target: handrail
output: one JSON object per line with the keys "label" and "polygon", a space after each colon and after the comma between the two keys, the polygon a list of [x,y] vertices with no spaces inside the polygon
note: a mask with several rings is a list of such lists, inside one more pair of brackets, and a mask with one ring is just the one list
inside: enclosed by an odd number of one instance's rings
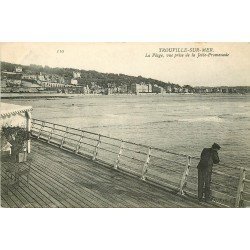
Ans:
{"label": "handrail", "polygon": [[[220,162],[220,163],[217,164],[217,166],[220,166],[232,169],[240,170],[241,168],[242,167],[234,166],[230,166]],[[195,156],[191,156],[192,158],[193,159],[200,160],[200,157]],[[250,171],[250,168],[246,167],[244,167],[245,170]]]}
{"label": "handrail", "polygon": [[[178,153],[170,151],[155,147],[152,147],[150,148],[164,153],[167,153],[180,156],[184,156],[185,157],[189,155]],[[150,147],[149,146],[142,144],[132,142],[124,140],[122,141],[125,143],[127,143],[133,145],[140,146],[146,148]],[[97,135],[98,137],[98,133],[96,133],[88,131],[75,128],[71,128],[71,129],[76,130],[82,132],[82,131],[93,135]],[[115,140],[118,141],[120,141],[121,140],[117,138],[104,135],[102,135],[102,137]],[[67,128],[67,126],[58,124],[57,123],[45,122],[54,125],[52,124],[59,126]],[[44,122],[41,120],[33,118],[32,120]]]}
{"label": "handrail", "polygon": [[[104,163],[120,171],[127,171],[141,178],[144,182],[148,180],[162,186],[166,186],[177,190],[180,195],[191,194],[196,196],[197,190],[197,184],[189,180],[197,178],[193,171],[197,169],[195,164],[192,165],[192,160],[200,160],[200,157],[190,156],[185,154],[173,152],[155,147],[127,141],[116,138],[66,126],[50,122],[41,121],[33,118],[31,131],[33,136],[46,142],[58,146],[62,149],[69,151],[83,157],[91,157],[93,161],[98,161],[102,164]],[[229,203],[235,202],[234,206],[239,207],[245,202],[244,194],[248,193],[245,189],[245,184],[250,183],[250,180],[245,178],[247,173],[250,169],[236,166],[230,166],[223,164],[217,164],[232,170],[239,170],[238,174],[230,174],[228,169],[225,173],[225,169],[213,170],[213,173],[217,175],[219,183],[213,182],[215,186],[211,190],[216,199],[221,199],[220,203],[225,203],[227,199]],[[234,197],[227,192],[227,189],[236,191],[236,197]],[[121,162],[121,158],[130,159]],[[129,160],[129,164],[125,163]],[[193,169],[190,174],[190,169]]]}

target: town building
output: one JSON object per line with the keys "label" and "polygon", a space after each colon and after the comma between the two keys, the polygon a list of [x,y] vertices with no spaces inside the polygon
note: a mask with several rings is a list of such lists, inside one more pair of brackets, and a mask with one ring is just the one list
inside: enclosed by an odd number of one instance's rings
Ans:
{"label": "town building", "polygon": [[16,67],[15,68],[15,72],[17,73],[21,73],[22,71],[22,67],[18,66]]}
{"label": "town building", "polygon": [[37,79],[41,81],[45,81],[45,77],[40,73],[37,77]]}
{"label": "town building", "polygon": [[30,79],[28,80],[37,80],[37,75],[33,74],[23,74],[22,77],[22,79],[26,80]]}
{"label": "town building", "polygon": [[86,94],[90,94],[90,90],[88,86],[89,85],[83,87],[83,93]]}
{"label": "town building", "polygon": [[80,78],[81,77],[81,73],[79,72],[73,71],[73,78]]}
{"label": "town building", "polygon": [[167,93],[171,93],[172,91],[172,89],[170,85],[168,87],[167,85],[166,91]]}
{"label": "town building", "polygon": [[153,87],[152,91],[153,89],[153,93],[160,93],[161,94],[166,93],[166,90],[162,87],[155,84],[154,83]]}
{"label": "town building", "polygon": [[78,83],[77,79],[72,78],[71,81],[71,85],[77,85]]}
{"label": "town building", "polygon": [[178,93],[179,92],[179,88],[175,87],[173,87],[172,90],[173,93]]}
{"label": "town building", "polygon": [[13,85],[18,86],[22,85],[21,84],[21,80],[13,80]]}
{"label": "town building", "polygon": [[41,87],[46,88],[64,88],[65,86],[65,84],[63,84],[56,82],[52,82],[44,81],[39,83]]}
{"label": "town building", "polygon": [[131,89],[132,93],[138,94],[139,93],[152,93],[152,85],[150,84],[146,84],[142,82],[143,83],[134,83],[131,85]]}

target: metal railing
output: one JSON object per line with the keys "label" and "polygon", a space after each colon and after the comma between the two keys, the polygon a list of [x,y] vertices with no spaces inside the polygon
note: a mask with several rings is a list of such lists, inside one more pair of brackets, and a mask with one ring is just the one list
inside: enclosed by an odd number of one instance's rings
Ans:
{"label": "metal railing", "polygon": [[[54,123],[42,121],[37,119],[32,119],[32,126],[31,128],[32,136],[74,153],[118,170],[131,174],[140,178],[144,181],[148,181],[166,188],[170,188],[181,195],[186,195],[197,196],[198,177],[197,173],[198,157],[192,157],[189,155],[173,152],[155,147],[135,143],[103,135]],[[221,164],[214,166],[211,188],[211,194],[213,199],[217,202],[230,207],[243,207],[250,206],[250,180],[247,173],[250,173],[249,169],[229,166]]]}

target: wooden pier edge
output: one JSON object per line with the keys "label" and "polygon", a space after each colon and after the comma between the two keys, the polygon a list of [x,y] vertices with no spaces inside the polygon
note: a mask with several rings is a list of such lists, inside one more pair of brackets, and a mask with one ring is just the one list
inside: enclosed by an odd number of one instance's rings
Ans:
{"label": "wooden pier edge", "polygon": [[[127,174],[138,179],[140,179],[158,187],[165,189],[183,197],[187,197],[189,199],[197,199],[197,195],[195,191],[190,192],[186,187],[188,183],[189,173],[191,166],[191,158],[198,160],[196,157],[192,157],[188,155],[172,152],[144,145],[134,143],[86,131],[72,128],[65,126],[48,122],[32,119],[32,137],[39,140],[53,145],[71,153],[102,165]],[[151,161],[152,150],[159,152],[181,157],[187,160],[182,169],[182,175],[180,176],[179,183],[176,183],[174,186],[167,182],[168,181],[163,182],[155,178],[151,178],[147,172],[155,165]],[[216,195],[212,203],[216,205],[227,207],[239,207],[243,204],[248,204],[249,201],[242,200],[242,192],[244,191],[245,169],[244,169],[243,173],[241,168],[234,167],[231,169],[240,169],[240,178],[238,186],[237,197],[231,197],[215,190],[212,190],[212,194]],[[136,153],[146,155],[146,159],[144,160],[144,164],[139,164],[142,160],[139,160],[138,166],[139,170],[132,171],[131,169],[125,169],[120,166],[120,157],[131,157],[123,155],[126,148],[124,146],[125,143],[134,146],[142,148],[141,151],[134,151]],[[117,147],[115,160],[111,163],[107,162],[105,160],[98,157],[99,153],[99,148],[103,141],[104,146],[107,144]],[[81,144],[91,145],[83,141],[85,137],[89,140],[93,140],[94,143],[91,155],[79,151]],[[64,131],[64,132],[59,140],[53,142],[53,133],[57,130],[56,126],[63,128],[58,131]],[[225,196],[230,201],[236,198],[235,204],[224,204],[224,200]],[[105,138],[119,143],[118,146],[105,142]],[[71,140],[72,148],[63,144],[67,139]],[[221,174],[226,176],[226,174],[217,171],[217,174]],[[175,164],[181,164],[178,162],[170,160]],[[77,137],[77,139],[73,139],[67,136]],[[220,193],[222,195],[222,199],[218,198]],[[43,136],[42,132],[43,132],[48,134]],[[126,150],[133,151],[133,148]],[[114,152],[111,150],[106,150],[109,152]],[[143,150],[148,150],[145,154]],[[163,158],[159,157],[157,158],[163,160]],[[45,132],[46,126],[48,130]],[[135,159],[133,156],[131,160]],[[87,134],[88,136],[83,136]],[[102,150],[105,150],[103,147]]]}

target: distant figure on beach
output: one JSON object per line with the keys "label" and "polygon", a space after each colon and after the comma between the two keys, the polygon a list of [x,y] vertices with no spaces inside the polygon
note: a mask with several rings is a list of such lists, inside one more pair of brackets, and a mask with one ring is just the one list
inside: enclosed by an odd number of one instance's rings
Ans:
{"label": "distant figure on beach", "polygon": [[211,177],[212,173],[213,164],[218,164],[220,160],[219,161],[218,151],[221,147],[216,143],[214,143],[211,148],[204,148],[201,154],[200,162],[199,163],[197,167],[198,169],[198,197],[199,201],[202,201],[203,195],[204,193],[205,195],[205,200],[206,202],[210,200],[211,199],[210,194]]}

